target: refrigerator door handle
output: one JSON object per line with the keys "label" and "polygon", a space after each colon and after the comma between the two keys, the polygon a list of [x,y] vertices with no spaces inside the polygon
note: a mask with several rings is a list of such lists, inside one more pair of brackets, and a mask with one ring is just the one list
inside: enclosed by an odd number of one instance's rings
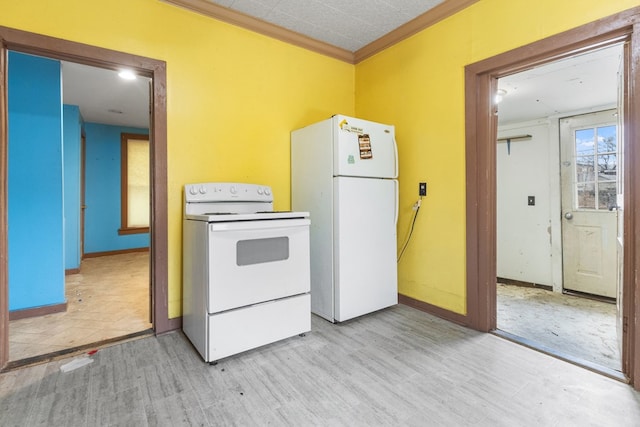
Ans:
{"label": "refrigerator door handle", "polygon": [[398,180],[394,180],[395,190],[395,209],[394,207],[395,214],[394,219],[396,228],[398,224],[399,208],[399,184]]}
{"label": "refrigerator door handle", "polygon": [[398,156],[398,149],[395,137],[394,135],[393,140],[394,152],[395,166],[394,175],[392,178],[396,179],[398,176],[399,169]]}

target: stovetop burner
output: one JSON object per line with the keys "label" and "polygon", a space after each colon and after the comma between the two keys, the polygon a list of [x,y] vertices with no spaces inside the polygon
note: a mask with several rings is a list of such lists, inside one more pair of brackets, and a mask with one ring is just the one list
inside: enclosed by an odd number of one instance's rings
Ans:
{"label": "stovetop burner", "polygon": [[[206,215],[233,215],[248,214],[252,214],[248,212],[207,212],[203,214]],[[280,214],[287,214],[293,212],[291,211],[256,211],[258,212],[254,212],[254,214],[271,214],[275,215]]]}
{"label": "stovetop burner", "polygon": [[251,213],[243,212],[214,212],[199,214],[189,214],[185,215],[186,219],[198,220],[212,222],[245,221],[268,220],[303,218],[309,218],[309,212],[277,211],[264,211]]}
{"label": "stovetop burner", "polygon": [[264,214],[277,214],[290,213],[293,211],[259,211],[255,213]]}

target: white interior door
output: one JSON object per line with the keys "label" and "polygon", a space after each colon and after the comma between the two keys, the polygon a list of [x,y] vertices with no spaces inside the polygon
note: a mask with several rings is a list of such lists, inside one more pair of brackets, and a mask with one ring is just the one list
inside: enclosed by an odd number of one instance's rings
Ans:
{"label": "white interior door", "polygon": [[616,110],[605,111],[566,118],[560,121],[561,141],[562,228],[563,256],[563,285],[564,289],[613,298],[617,297],[617,208],[618,140]]}

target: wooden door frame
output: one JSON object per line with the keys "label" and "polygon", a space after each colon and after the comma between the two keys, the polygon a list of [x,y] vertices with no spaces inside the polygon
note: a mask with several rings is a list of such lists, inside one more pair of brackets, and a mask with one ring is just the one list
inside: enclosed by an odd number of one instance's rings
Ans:
{"label": "wooden door frame", "polygon": [[156,334],[178,328],[180,319],[168,319],[168,276],[167,265],[168,249],[167,216],[167,162],[166,63],[163,61],[37,34],[0,26],[0,370],[7,364],[9,356],[8,265],[7,214],[8,199],[7,194],[8,137],[7,76],[7,55],[9,50],[114,70],[124,67],[130,68],[139,74],[152,79],[154,89],[150,95],[153,101],[152,122],[150,126],[150,134],[153,141],[151,148],[151,228],[150,255],[153,327]]}
{"label": "wooden door frame", "polygon": [[475,63],[465,67],[466,209],[467,324],[474,329],[487,332],[496,329],[497,317],[496,290],[496,160],[497,112],[491,96],[496,91],[498,78],[596,48],[625,40],[625,62],[624,113],[623,122],[625,127],[624,140],[624,215],[623,316],[627,326],[623,339],[623,372],[635,388],[640,390],[640,362],[635,361],[640,354],[640,327],[635,325],[640,319],[640,281],[635,272],[640,270],[640,240],[635,235],[640,225],[640,173],[632,166],[640,164],[640,149],[636,148],[640,120],[639,91],[640,85],[640,8],[634,8]]}
{"label": "wooden door frame", "polygon": [[[80,177],[81,181],[80,186],[80,237],[80,263],[84,257],[85,237],[84,239],[85,231],[85,217],[86,205],[85,207],[86,200],[85,196],[86,180],[86,136],[84,130],[81,131],[81,152],[80,156],[81,162],[81,168]],[[81,263],[78,267],[81,268]]]}

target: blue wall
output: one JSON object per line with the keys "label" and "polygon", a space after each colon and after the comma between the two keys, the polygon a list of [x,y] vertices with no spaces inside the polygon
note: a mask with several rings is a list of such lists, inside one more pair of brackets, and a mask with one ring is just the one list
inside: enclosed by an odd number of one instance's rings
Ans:
{"label": "blue wall", "polygon": [[[81,135],[83,123],[78,106],[62,105],[60,62],[10,51],[8,65],[8,217],[9,311],[65,303],[65,281],[64,270],[79,268],[81,260],[80,198],[81,168]],[[149,233],[118,236],[120,225],[120,136],[122,132],[148,134],[148,129],[143,129],[86,123],[85,217],[85,253],[115,251],[149,246]]]}
{"label": "blue wall", "polygon": [[60,62],[13,52],[9,52],[8,60],[8,242],[9,310],[64,303],[63,216],[63,173],[61,75]]}
{"label": "blue wall", "polygon": [[149,247],[149,234],[118,235],[118,230],[121,225],[121,183],[120,176],[121,160],[120,153],[121,133],[129,133],[148,134],[148,129],[143,129],[99,124],[86,122],[85,127],[86,144],[85,183],[85,253],[102,252],[135,248]]}
{"label": "blue wall", "polygon": [[82,121],[78,105],[63,105],[63,120],[64,198],[64,269],[79,269],[81,260],[81,241],[80,218],[81,190],[81,143]]}

